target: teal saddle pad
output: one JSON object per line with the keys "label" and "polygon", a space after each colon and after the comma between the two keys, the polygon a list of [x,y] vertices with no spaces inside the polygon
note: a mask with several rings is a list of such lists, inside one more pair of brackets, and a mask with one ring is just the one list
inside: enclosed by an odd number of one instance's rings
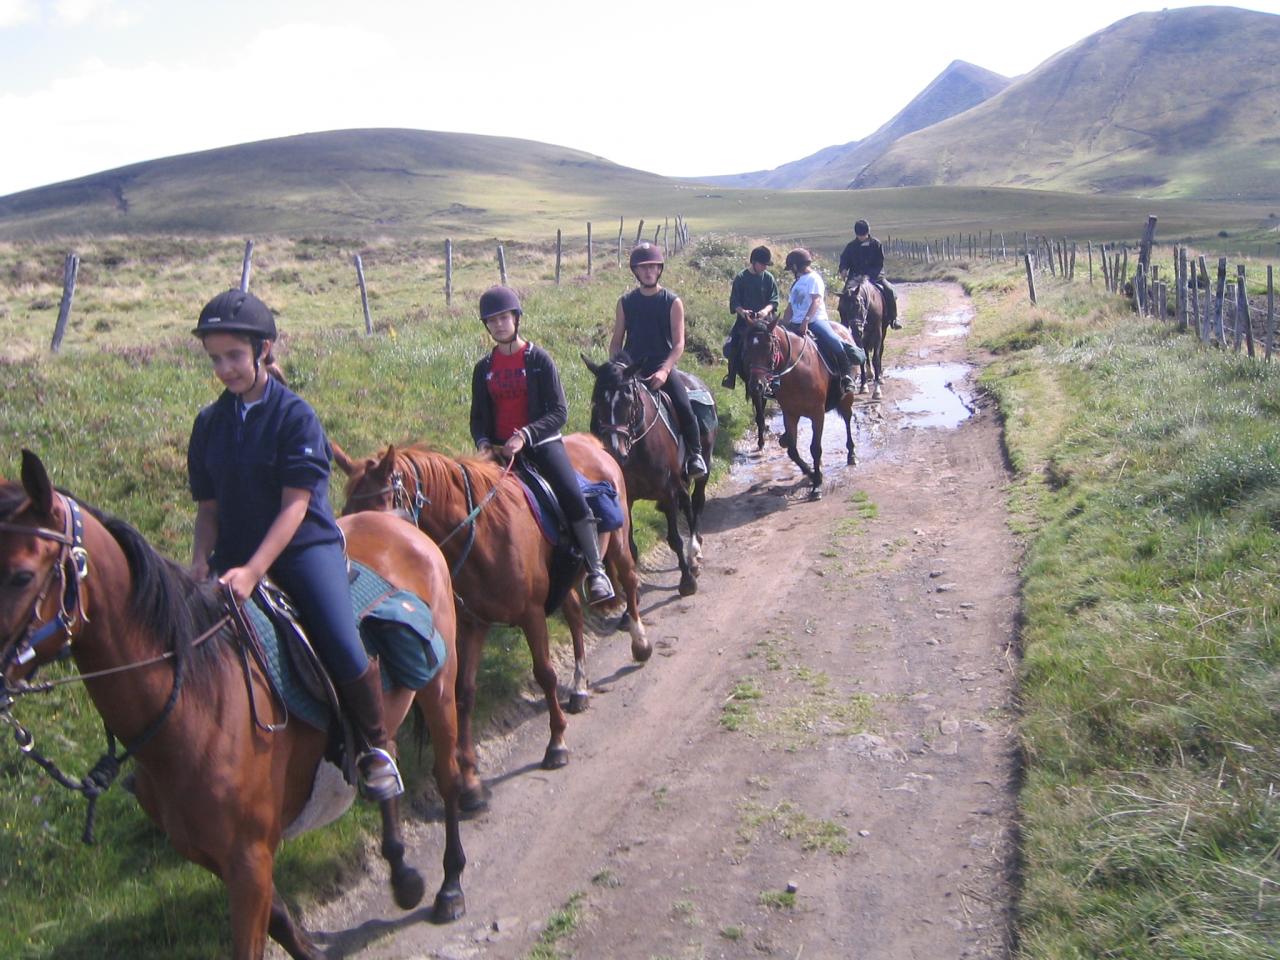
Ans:
{"label": "teal saddle pad", "polygon": [[[425,601],[413,594],[395,587],[368,567],[351,560],[352,578],[350,584],[353,617],[357,620],[361,638],[369,655],[379,657],[384,690],[396,685],[415,690],[421,689],[437,674],[446,661],[447,653],[444,638],[434,626],[431,610]],[[315,698],[304,684],[267,614],[255,602],[245,604],[244,609],[262,642],[270,679],[283,698],[291,716],[321,730],[327,730],[331,720],[328,704]]]}

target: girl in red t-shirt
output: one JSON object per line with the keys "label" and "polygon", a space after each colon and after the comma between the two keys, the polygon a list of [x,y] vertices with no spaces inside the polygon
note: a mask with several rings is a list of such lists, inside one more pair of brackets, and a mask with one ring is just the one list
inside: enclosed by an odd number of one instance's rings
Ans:
{"label": "girl in red t-shirt", "polygon": [[563,445],[561,431],[567,420],[567,407],[555,364],[545,351],[521,337],[518,331],[522,310],[518,295],[508,287],[494,286],[480,297],[480,319],[497,345],[475,365],[472,381],[471,433],[478,449],[508,460],[517,455],[527,457],[552,488],[572,528],[587,567],[587,596],[591,605],[613,600],[614,592],[601,560],[595,519],[588,508]]}

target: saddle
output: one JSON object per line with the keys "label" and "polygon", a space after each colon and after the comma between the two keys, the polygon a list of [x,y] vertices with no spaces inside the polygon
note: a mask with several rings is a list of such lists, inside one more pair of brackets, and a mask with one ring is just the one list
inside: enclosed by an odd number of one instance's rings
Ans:
{"label": "saddle", "polygon": [[[672,373],[680,378],[689,397],[695,418],[704,434],[712,437],[718,429],[718,417],[713,396],[705,383],[695,376],[677,368]],[[655,397],[659,417],[663,425],[677,443],[679,461],[683,464],[687,455],[686,447],[672,402],[667,394],[661,390],[654,391],[646,386]]]}
{"label": "saddle", "polygon": [[[286,594],[268,580],[256,588],[253,599],[239,608],[241,629],[254,659],[268,680],[274,702],[284,709],[284,721],[271,725],[260,723],[256,706],[250,701],[256,724],[268,730],[281,729],[292,718],[330,734],[326,757],[342,769],[348,783],[356,783],[354,738],[341,709],[334,684],[312,646],[298,612]],[[434,626],[431,610],[424,600],[409,592],[398,589],[365,565],[351,561],[349,574],[353,616],[367,652],[381,660],[384,689],[397,685],[416,690],[426,685],[445,664],[447,653],[444,639]]]}
{"label": "saddle", "polygon": [[[544,610],[549,615],[559,608],[576,579],[582,562],[582,556],[562,508],[550,485],[528,458],[518,457],[515,474],[521,485],[526,501],[543,536],[554,548],[549,566],[550,584]],[[591,481],[575,471],[577,481],[600,532],[609,532],[620,529],[624,525],[625,515],[616,489],[610,481]]]}

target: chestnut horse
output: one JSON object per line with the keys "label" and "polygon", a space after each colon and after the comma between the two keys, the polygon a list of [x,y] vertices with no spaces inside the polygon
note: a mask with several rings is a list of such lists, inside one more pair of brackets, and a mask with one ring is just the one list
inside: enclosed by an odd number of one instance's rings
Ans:
{"label": "chestnut horse", "polygon": [[[829,372],[814,340],[790,332],[773,316],[764,321],[753,321],[747,330],[744,351],[748,369],[748,391],[757,407],[758,450],[764,446],[763,399],[771,382],[776,383],[772,395],[783,412],[784,432],[780,439],[789,456],[811,482],[811,498],[821,498],[822,473],[821,468],[822,442],[825,412],[836,409],[845,423],[846,435],[847,465],[855,465],[856,459],[851,427],[852,395],[839,390],[839,377]],[[807,465],[797,450],[797,428],[800,417],[809,418],[812,435],[810,450],[813,466]],[[841,327],[833,325],[839,335]]]}
{"label": "chestnut horse", "polygon": [[[39,689],[23,682],[37,666],[70,650],[91,699],[106,726],[136,760],[135,790],[139,803],[181,855],[221,877],[229,896],[233,958],[261,959],[268,933],[295,959],[325,955],[295,922],[272,882],[274,857],[287,828],[299,826],[324,756],[328,734],[298,721],[286,722],[260,669],[242,660],[221,591],[215,584],[193,582],[180,566],[161,557],[134,528],[55,491],[39,458],[24,450],[21,485],[0,482],[0,660],[6,720],[11,702]],[[426,719],[434,752],[434,774],[446,807],[445,880],[436,896],[431,919],[442,922],[462,917],[465,909],[460,881],[465,862],[459,831],[459,780],[456,752],[454,617],[449,576],[438,548],[420,533],[392,518],[369,517],[341,523],[350,553],[396,586],[427,600],[447,648],[447,662],[420,692],[394,687],[386,699],[386,727],[395,731],[414,702]],[[396,903],[405,910],[417,905],[423,894],[423,878],[405,863],[397,822],[397,801],[384,801],[382,853],[390,861]]]}
{"label": "chestnut horse", "polygon": [[[550,739],[541,764],[544,769],[562,768],[570,759],[564,736],[567,720],[557,697],[557,678],[551,658],[545,610],[551,585],[549,567],[553,549],[541,532],[517,481],[488,457],[452,458],[422,445],[387,449],[382,455],[355,462],[334,445],[335,462],[349,476],[344,512],[408,510],[412,520],[440,545],[451,565],[459,623],[458,719],[463,809],[471,813],[486,806],[485,790],[478,774],[471,720],[475,699],[477,671],[490,625],[515,625],[523,631],[532,656],[534,676],[544,693],[549,713]],[[628,549],[630,518],[629,510],[622,528],[609,534],[600,555],[625,596],[632,655],[636,661],[647,661],[652,651],[639,615],[637,571]],[[592,481],[612,481],[622,500],[627,494],[621,472],[592,436],[573,433],[563,438],[573,468]],[[570,712],[585,710],[589,696],[580,600],[575,589],[568,591],[562,607],[574,641],[575,673]]]}
{"label": "chestnut horse", "polygon": [[873,378],[873,388],[872,399],[882,399],[882,364],[885,340],[889,324],[881,291],[865,276],[850,275],[847,280],[838,300],[838,310],[842,322],[852,335],[855,342],[866,352],[866,359],[861,365],[859,393],[865,393],[868,380],[868,367],[872,368]]}

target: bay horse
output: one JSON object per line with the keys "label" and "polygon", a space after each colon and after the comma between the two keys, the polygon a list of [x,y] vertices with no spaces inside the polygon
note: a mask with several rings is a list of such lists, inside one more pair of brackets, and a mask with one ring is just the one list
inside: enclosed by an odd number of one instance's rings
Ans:
{"label": "bay horse", "polygon": [[851,333],[855,342],[866,352],[866,359],[860,366],[859,393],[866,393],[869,366],[873,375],[872,399],[882,399],[882,366],[884,346],[889,324],[881,291],[866,276],[852,275],[847,278],[839,298],[838,310],[842,323]]}
{"label": "bay horse", "polygon": [[[745,337],[745,353],[748,369],[748,390],[757,411],[758,450],[764,446],[764,402],[770,382],[776,383],[773,394],[783,414],[784,432],[779,439],[791,459],[811,482],[810,498],[820,499],[822,480],[821,463],[823,430],[826,411],[837,410],[844,422],[846,434],[847,465],[855,465],[856,458],[851,426],[853,396],[839,390],[839,376],[829,372],[814,340],[791,332],[774,317],[751,322]],[[797,448],[797,426],[802,417],[810,420],[812,436],[810,448],[812,468],[805,462]],[[842,331],[838,326],[832,325],[839,335]]]}
{"label": "bay horse", "polygon": [[[490,457],[453,458],[419,444],[400,448],[392,446],[378,456],[354,461],[334,445],[335,462],[347,476],[345,516],[361,511],[407,511],[409,519],[438,543],[451,564],[458,617],[459,672],[457,690],[462,809],[472,813],[487,806],[485,789],[479,777],[471,720],[475,701],[477,672],[488,631],[492,624],[514,625],[523,631],[532,657],[534,675],[544,694],[549,714],[550,739],[541,764],[544,770],[563,767],[570,761],[565,739],[567,719],[557,697],[557,679],[550,652],[546,607],[551,584],[549,569],[553,548],[542,534],[517,480]],[[610,575],[621,587],[626,600],[625,623],[630,632],[632,657],[640,663],[649,659],[652,649],[639,614],[638,579],[634,560],[624,545],[630,541],[629,509],[622,528],[609,534],[601,554]],[[573,433],[563,438],[573,468],[592,481],[610,480],[622,499],[628,490],[621,472],[594,437]],[[576,589],[570,589],[563,601],[564,616],[574,640],[575,671],[569,712],[585,710],[589,699],[581,605]]]}
{"label": "bay horse", "polygon": [[[679,596],[689,596],[696,592],[698,570],[702,555],[699,523],[706,499],[705,495],[716,432],[699,422],[702,449],[709,472],[692,483],[692,492],[684,477],[675,410],[668,408],[672,430],[667,427],[660,414],[661,397],[638,377],[638,367],[624,351],[598,366],[581,354],[583,362],[595,378],[592,397],[591,431],[602,440],[621,466],[627,482],[628,514],[635,500],[654,500],[667,521],[667,542],[676,555],[681,573]],[[685,377],[686,385],[705,390],[704,383],[677,369],[671,375]],[[690,541],[687,551],[677,521],[682,514],[689,529]],[[629,545],[633,557],[637,556],[633,540]]]}
{"label": "bay horse", "polygon": [[[134,528],[55,490],[38,456],[24,449],[21,484],[0,482],[0,714],[13,726],[12,702],[39,689],[25,682],[35,668],[70,651],[88,693],[110,734],[119,738],[136,761],[135,794],[144,811],[169,838],[177,853],[218,875],[228,891],[233,958],[260,960],[269,934],[294,958],[312,960],[325,954],[295,922],[271,879],[275,856],[283,836],[308,805],[329,734],[296,720],[282,723],[269,684],[232,641],[224,591],[214,582],[194,582],[179,565],[160,556]],[[456,754],[454,617],[447,566],[431,540],[395,519],[372,517],[341,522],[349,553],[395,585],[429,602],[448,657],[434,678],[419,692],[394,687],[385,700],[386,727],[395,732],[413,703],[425,718],[434,751],[434,773],[445,807],[444,881],[436,896],[431,919],[441,923],[462,917],[465,907],[460,880],[466,862],[459,833],[459,775]],[[396,903],[405,910],[417,905],[423,894],[422,875],[405,864],[395,799],[382,802],[382,855],[390,862]],[[105,790],[119,766],[113,739],[111,749],[90,775]]]}

